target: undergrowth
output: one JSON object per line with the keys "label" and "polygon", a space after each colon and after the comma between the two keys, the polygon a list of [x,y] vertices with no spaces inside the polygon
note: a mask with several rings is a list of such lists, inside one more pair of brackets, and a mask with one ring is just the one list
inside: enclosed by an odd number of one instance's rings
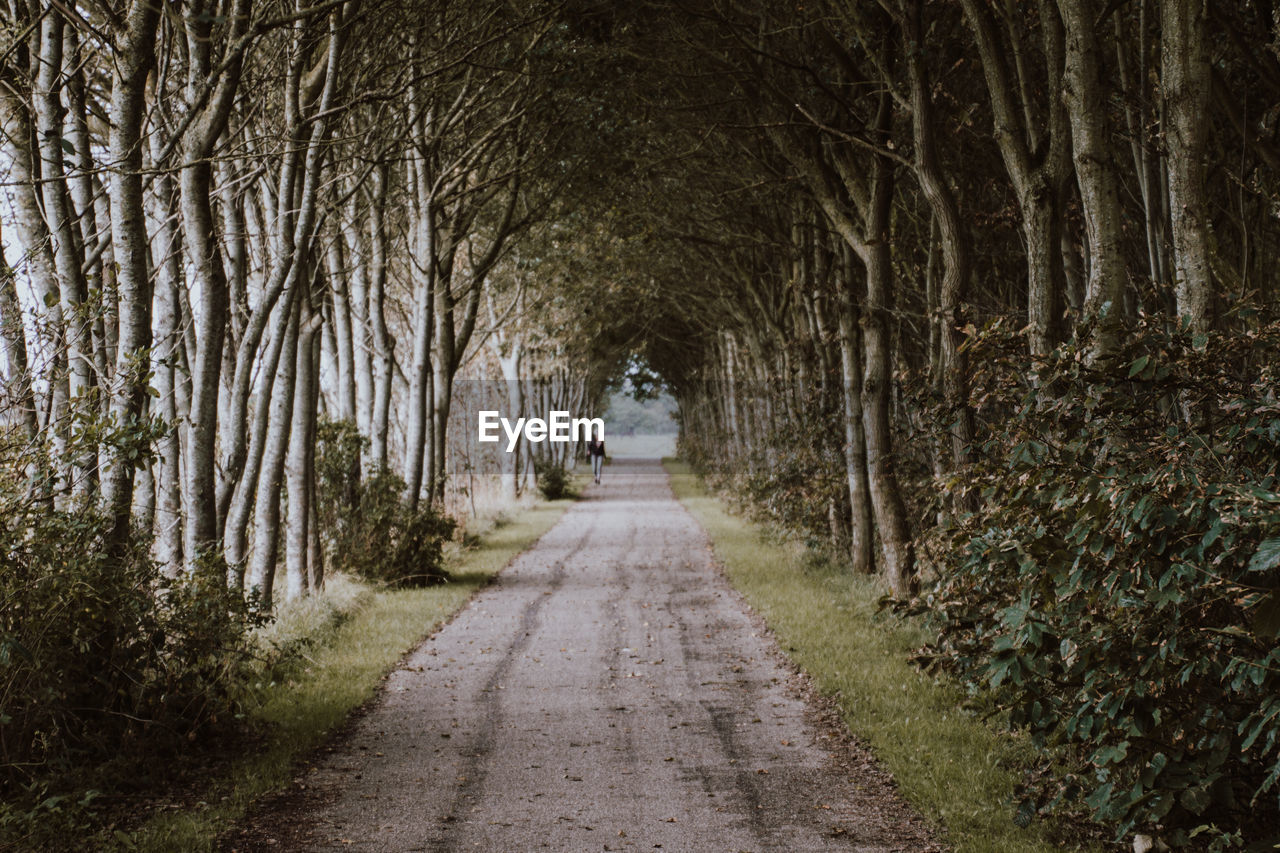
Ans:
{"label": "undergrowth", "polygon": [[302,644],[288,643],[299,651],[287,677],[257,684],[248,720],[268,732],[260,748],[225,767],[197,801],[172,810],[161,810],[141,827],[115,837],[103,837],[100,845],[105,849],[136,851],[206,851],[214,849],[219,834],[241,819],[256,798],[288,786],[298,760],[322,744],[354,710],[374,694],[387,671],[424,638],[434,632],[516,555],[527,548],[557,521],[568,503],[542,504],[519,512],[510,520],[500,519],[465,548],[451,548],[444,561],[451,581],[433,586],[402,589],[376,589],[359,583],[339,591],[356,607],[348,619],[334,620],[322,610],[301,613],[277,629],[277,637],[262,637],[269,646],[280,634],[309,638]]}
{"label": "undergrowth", "polygon": [[[255,798],[287,786],[299,758],[320,745],[360,705],[374,693],[386,672],[409,650],[435,630],[515,556],[548,530],[568,505],[559,502],[519,510],[512,519],[491,519],[487,528],[475,524],[463,542],[446,543],[440,559],[450,581],[428,587],[390,588],[339,572],[329,574],[324,594],[282,606],[274,621],[237,635],[236,672],[225,684],[235,704],[219,703],[219,726],[204,724],[198,733],[176,739],[173,748],[163,753],[147,752],[76,766],[74,755],[67,757],[69,772],[55,782],[32,781],[0,805],[0,850],[40,850],[201,851],[214,849],[218,834],[242,817]],[[171,606],[195,606],[171,597]]]}
{"label": "undergrowth", "polygon": [[1176,847],[1273,849],[1280,831],[1280,408],[1276,393],[1280,352],[1280,324],[1239,336],[1198,335],[1144,318],[1119,356],[1125,369],[1091,369],[1081,345],[1066,344],[1042,360],[1030,382],[1018,336],[997,326],[972,340],[976,415],[992,426],[963,479],[978,508],[935,533],[931,546],[942,580],[912,607],[938,632],[931,651],[937,664],[988,695],[1047,752],[1072,756],[1074,764],[1026,789],[1022,807],[1029,812],[1080,803],[1120,838],[1141,831]]}

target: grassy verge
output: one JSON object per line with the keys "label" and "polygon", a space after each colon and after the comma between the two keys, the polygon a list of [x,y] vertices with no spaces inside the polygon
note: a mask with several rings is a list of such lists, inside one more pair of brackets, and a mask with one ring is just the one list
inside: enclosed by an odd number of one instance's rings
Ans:
{"label": "grassy verge", "polygon": [[269,738],[256,753],[239,760],[223,778],[211,785],[204,801],[194,808],[160,814],[131,834],[119,833],[99,846],[138,851],[211,851],[217,835],[242,817],[254,799],[288,785],[295,760],[319,746],[360,705],[373,695],[386,672],[409,650],[434,631],[514,557],[547,531],[567,508],[568,501],[539,504],[483,535],[476,546],[459,554],[448,567],[455,582],[425,589],[378,591],[341,582],[331,596],[277,622],[274,633],[316,636],[295,676],[284,683],[259,685],[251,714],[255,721],[269,724]]}
{"label": "grassy verge", "polygon": [[1043,824],[1021,829],[1013,823],[1012,793],[1020,771],[1033,757],[1028,743],[993,730],[961,709],[964,697],[958,688],[922,673],[908,662],[910,652],[924,641],[923,634],[908,621],[876,617],[877,603],[885,591],[874,579],[851,577],[846,569],[807,561],[800,549],[766,541],[751,523],[727,513],[720,502],[709,494],[685,464],[666,460],[675,493],[709,533],[717,555],[735,586],[767,622],[790,657],[815,680],[821,691],[836,697],[848,729],[868,744],[896,780],[903,795],[929,819],[942,823],[957,853],[1030,853],[1062,849],[1051,842]]}

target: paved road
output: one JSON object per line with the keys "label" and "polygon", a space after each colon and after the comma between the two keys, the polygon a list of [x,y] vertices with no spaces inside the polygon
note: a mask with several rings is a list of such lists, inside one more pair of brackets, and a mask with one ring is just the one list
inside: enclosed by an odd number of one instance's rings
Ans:
{"label": "paved road", "polygon": [[[663,850],[668,851],[919,851],[932,848],[927,831],[861,751],[847,743],[807,707],[772,642],[719,574],[701,528],[673,497],[665,473],[656,462],[633,462],[607,467],[604,484],[592,488],[535,547],[516,560],[496,582],[390,676],[384,696],[345,739],[303,778],[307,792],[261,816],[256,827],[223,848],[243,850],[274,843],[289,849],[397,851]],[[289,824],[273,839],[273,820]]]}

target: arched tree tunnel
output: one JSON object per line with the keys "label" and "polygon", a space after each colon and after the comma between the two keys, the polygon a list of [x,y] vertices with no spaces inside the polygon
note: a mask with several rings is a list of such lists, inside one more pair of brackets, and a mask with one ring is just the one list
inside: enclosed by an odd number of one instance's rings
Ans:
{"label": "arched tree tunnel", "polygon": [[[4,195],[0,210],[1,602],[54,621],[0,616],[0,663],[37,658],[50,636],[70,650],[136,650],[116,684],[47,680],[0,708],[5,785],[27,784],[47,732],[80,726],[79,701],[127,721],[136,672],[154,673],[163,652],[138,638],[176,633],[166,588],[192,588],[256,619],[323,589],[327,566],[404,584],[440,579],[440,545],[478,501],[510,502],[572,466],[583,446],[523,442],[494,455],[477,438],[476,412],[597,417],[630,364],[642,360],[679,402],[680,454],[708,483],[854,574],[878,577],[893,607],[926,620],[931,660],[992,699],[1036,740],[1066,742],[1084,767],[1062,787],[1121,830],[1158,826],[1189,833],[1205,815],[1276,821],[1280,427],[1275,391],[1280,352],[1280,149],[1274,105],[1280,98],[1280,16],[1268,1],[926,0],[439,2],[412,0],[67,0],[57,3],[0,3]],[[36,593],[78,572],[91,580],[66,589],[115,590],[88,607],[49,607]],[[134,612],[142,615],[90,632],[57,613]]]}

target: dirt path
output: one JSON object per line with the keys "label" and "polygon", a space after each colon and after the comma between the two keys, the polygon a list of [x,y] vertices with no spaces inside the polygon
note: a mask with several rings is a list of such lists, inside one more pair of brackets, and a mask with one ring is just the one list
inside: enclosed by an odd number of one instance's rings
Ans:
{"label": "dirt path", "polygon": [[806,704],[793,674],[714,566],[704,532],[672,496],[665,473],[655,462],[631,462],[606,468],[606,477],[527,553],[388,678],[385,694],[348,734],[298,779],[298,789],[268,804],[248,825],[226,837],[223,850],[514,851],[662,850],[667,851],[917,851],[935,849],[921,821],[898,799],[882,773]]}

